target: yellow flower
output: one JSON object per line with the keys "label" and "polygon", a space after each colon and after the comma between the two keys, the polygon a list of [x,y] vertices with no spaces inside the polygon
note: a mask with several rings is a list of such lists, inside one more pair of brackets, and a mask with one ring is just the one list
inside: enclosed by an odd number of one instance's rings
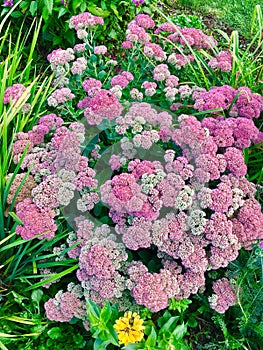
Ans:
{"label": "yellow flower", "polygon": [[120,344],[124,344],[125,346],[131,343],[134,343],[139,342],[143,339],[145,326],[144,328],[143,324],[143,321],[137,313],[129,311],[124,314],[124,316],[116,320],[114,327],[118,335],[118,339]]}

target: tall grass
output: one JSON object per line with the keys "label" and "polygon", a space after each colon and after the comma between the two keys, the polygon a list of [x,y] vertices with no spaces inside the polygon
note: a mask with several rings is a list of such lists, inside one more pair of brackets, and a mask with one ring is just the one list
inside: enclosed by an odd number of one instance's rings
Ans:
{"label": "tall grass", "polygon": [[[200,86],[206,85],[205,86],[208,90],[211,86],[228,84],[236,88],[244,85],[249,87],[252,91],[259,92],[262,86],[263,72],[263,64],[262,60],[263,50],[263,40],[262,36],[263,20],[261,5],[256,5],[252,18],[252,26],[253,32],[251,40],[245,49],[240,47],[239,35],[238,31],[233,31],[230,36],[226,33],[219,29],[214,31],[221,35],[225,47],[230,51],[233,58],[233,64],[232,71],[229,73],[214,72],[208,65],[207,61],[219,53],[219,49],[216,47],[211,48],[211,54],[203,50],[193,50],[181,32],[177,33],[183,38],[190,53],[194,56],[195,60],[194,63],[187,64],[192,75],[193,81]],[[172,23],[171,19],[163,13],[163,11],[156,7],[152,6],[154,12],[156,12],[168,22]],[[179,49],[174,43],[170,42],[177,50]]]}
{"label": "tall grass", "polygon": [[194,12],[200,13],[204,15],[211,16],[211,15],[220,21],[224,25],[230,26],[232,28],[236,28],[240,33],[244,37],[248,39],[252,38],[254,34],[253,30],[253,22],[250,21],[253,15],[253,11],[256,5],[261,4],[262,6],[262,1],[258,0],[204,0],[200,1],[196,0],[166,0],[166,2],[175,7],[190,10]]}

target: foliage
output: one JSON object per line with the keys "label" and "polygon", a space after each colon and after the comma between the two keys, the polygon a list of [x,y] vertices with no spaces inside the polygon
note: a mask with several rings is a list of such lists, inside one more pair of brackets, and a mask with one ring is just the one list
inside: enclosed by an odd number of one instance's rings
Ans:
{"label": "foliage", "polygon": [[[112,47],[121,40],[123,35],[122,28],[126,26],[129,21],[133,18],[137,10],[135,4],[130,0],[109,0],[92,0],[87,2],[86,0],[37,0],[33,1],[25,0],[18,0],[19,6],[11,14],[13,27],[18,32],[22,21],[25,21],[27,27],[29,27],[33,19],[42,16],[44,23],[41,28],[42,34],[38,42],[38,50],[45,55],[50,52],[52,48],[59,46],[63,48],[69,45],[74,45],[75,41],[74,31],[68,28],[69,17],[87,11],[96,16],[104,17],[105,26],[100,31],[100,39],[103,41],[107,40]],[[147,10],[147,5],[153,1],[146,0],[145,4],[143,4],[143,8]],[[1,16],[3,16],[9,11],[8,7],[2,10]]]}
{"label": "foliage", "polygon": [[232,29],[235,28],[239,31],[241,35],[249,39],[251,38],[251,20],[253,13],[254,7],[260,3],[259,1],[255,0],[250,1],[246,0],[242,0],[238,1],[234,0],[220,0],[222,1],[212,0],[197,1],[195,0],[167,0],[172,6],[193,11],[194,12],[201,13],[208,16],[214,16],[220,20],[224,26],[230,26]]}

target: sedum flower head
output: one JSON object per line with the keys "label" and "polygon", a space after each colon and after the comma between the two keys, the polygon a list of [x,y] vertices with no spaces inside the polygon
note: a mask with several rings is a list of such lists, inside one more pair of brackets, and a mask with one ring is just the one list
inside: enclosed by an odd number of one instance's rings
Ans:
{"label": "sedum flower head", "polygon": [[125,346],[131,343],[134,343],[139,342],[143,339],[145,326],[143,326],[143,321],[137,313],[129,311],[124,314],[124,316],[116,320],[114,327],[118,335],[118,339],[120,344],[124,344]]}

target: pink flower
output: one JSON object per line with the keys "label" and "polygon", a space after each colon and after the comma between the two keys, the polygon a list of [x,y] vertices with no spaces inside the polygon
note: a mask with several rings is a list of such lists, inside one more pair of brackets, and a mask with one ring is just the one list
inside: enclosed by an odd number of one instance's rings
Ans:
{"label": "pink flower", "polygon": [[227,278],[223,278],[213,283],[213,291],[216,293],[209,297],[209,299],[210,307],[215,310],[219,313],[225,313],[225,312],[228,308],[236,303],[237,298],[234,290]]}
{"label": "pink flower", "polygon": [[24,85],[20,84],[14,84],[6,89],[4,95],[4,99],[3,103],[6,104],[13,102],[17,102],[21,97],[26,90],[26,88]]}
{"label": "pink flower", "polygon": [[104,23],[104,21],[102,17],[93,16],[92,14],[88,12],[85,12],[78,15],[74,16],[70,18],[70,28],[74,28],[76,30],[81,29],[87,27],[92,27],[98,24],[103,25]]}
{"label": "pink flower", "polygon": [[86,78],[82,84],[82,86],[84,89],[88,94],[88,96],[92,97],[101,89],[102,85],[102,83],[100,81],[93,78],[88,78],[87,80]]}
{"label": "pink flower", "polygon": [[117,97],[112,93],[107,90],[100,90],[91,98],[87,101],[86,106],[87,106],[84,112],[84,115],[87,119],[90,125],[100,124],[104,116],[105,118],[112,119],[121,115],[122,110],[122,106],[119,101]]}
{"label": "pink flower", "polygon": [[35,238],[36,235],[41,235],[37,238],[40,240],[45,238],[50,239],[54,237],[57,227],[53,219],[55,215],[53,211],[48,207],[40,209],[33,203],[31,199],[27,198],[21,202],[17,204],[16,209],[16,213],[19,218],[23,223],[23,225],[18,225],[16,228],[16,233],[20,235],[24,240]]}
{"label": "pink flower", "polygon": [[142,305],[148,308],[153,312],[157,312],[164,309],[168,306],[168,296],[164,289],[161,276],[156,273],[152,274],[147,272],[141,277],[140,277],[139,281],[136,285],[132,290],[132,294],[137,304]]}
{"label": "pink flower", "polygon": [[110,84],[112,86],[118,85],[123,88],[124,88],[129,84],[129,80],[123,75],[117,75],[115,76],[111,79]]}
{"label": "pink flower", "polygon": [[94,49],[94,54],[103,55],[107,52],[107,47],[103,45],[99,45],[101,46],[95,46]]}
{"label": "pink flower", "polygon": [[138,16],[137,14],[135,21],[136,19],[136,24],[141,27],[146,29],[153,28],[155,25],[154,21],[152,19],[149,15],[143,14],[139,14]]}
{"label": "pink flower", "polygon": [[123,49],[130,49],[134,46],[133,45],[132,41],[124,41],[121,46],[122,46]]}

